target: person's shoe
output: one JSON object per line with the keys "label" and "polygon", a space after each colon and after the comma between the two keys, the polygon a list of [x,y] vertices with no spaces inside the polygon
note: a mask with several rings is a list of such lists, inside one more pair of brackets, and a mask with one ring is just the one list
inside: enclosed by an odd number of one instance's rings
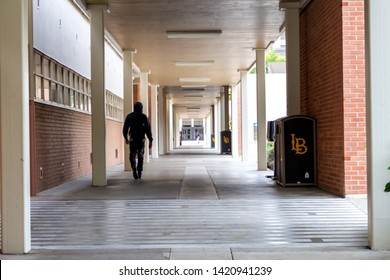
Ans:
{"label": "person's shoe", "polygon": [[133,168],[133,176],[136,181],[138,178],[139,178],[137,173],[136,168]]}
{"label": "person's shoe", "polygon": [[139,171],[138,174],[138,178],[141,179],[142,179],[142,171]]}

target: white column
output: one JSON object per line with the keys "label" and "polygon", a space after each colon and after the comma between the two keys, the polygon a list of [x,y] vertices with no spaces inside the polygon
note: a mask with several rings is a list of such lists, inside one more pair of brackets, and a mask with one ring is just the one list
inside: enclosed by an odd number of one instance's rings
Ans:
{"label": "white column", "polygon": [[209,112],[204,120],[204,146],[209,148],[211,146],[210,143],[211,134],[210,133],[210,114]]}
{"label": "white column", "polygon": [[210,107],[208,115],[206,119],[206,128],[205,143],[206,147],[210,147],[211,149],[211,144],[212,126],[212,107]]}
{"label": "white column", "polygon": [[221,103],[221,98],[217,98],[217,101],[214,108],[215,126],[215,149],[219,152],[221,152],[221,115],[220,111]]}
{"label": "white column", "polygon": [[174,130],[174,121],[173,116],[174,118],[173,111],[173,106],[172,101],[173,100],[169,99],[168,105],[169,129],[168,128],[169,134],[169,151],[173,150],[173,146]]}
{"label": "white column", "polygon": [[175,129],[174,134],[175,141],[174,148],[179,147],[180,143],[180,128],[181,120],[176,108],[174,108],[174,125]]}
{"label": "white column", "polygon": [[375,250],[390,250],[390,192],[384,192],[385,186],[390,180],[390,170],[386,170],[390,165],[390,151],[389,147],[390,139],[390,117],[389,113],[390,103],[390,86],[389,82],[390,72],[389,64],[390,58],[390,54],[387,49],[390,44],[390,19],[388,12],[390,9],[390,1],[370,0],[365,1],[366,11],[366,44],[367,48],[366,52],[367,82],[367,151],[368,161],[367,165],[368,173],[368,216],[369,220],[368,227],[369,246]]}
{"label": "white column", "polygon": [[105,64],[104,47],[105,43],[104,34],[104,13],[107,9],[107,5],[89,5],[88,8],[90,10],[91,18],[90,22],[91,30],[91,71],[92,117],[92,186],[107,186],[106,169],[106,118],[105,113],[106,109],[105,98]]}
{"label": "white column", "polygon": [[[140,74],[140,87],[141,101],[143,105],[143,113],[147,115],[149,118],[148,113],[148,107],[149,101],[148,97],[149,87],[148,77],[150,73],[150,70],[142,70]],[[149,148],[149,141],[146,137],[145,146],[144,162],[147,163],[149,162],[149,153],[150,155]]]}
{"label": "white column", "polygon": [[231,112],[232,120],[232,155],[233,157],[237,157],[239,156],[238,147],[239,147],[238,142],[238,103],[237,89],[237,85],[233,85],[232,88],[232,114]]}
{"label": "white column", "polygon": [[159,124],[158,132],[159,130],[158,136],[159,155],[164,155],[166,152],[165,146],[166,130],[166,118],[165,109],[166,111],[165,104],[165,94],[163,88],[159,88],[158,101],[158,108],[159,106],[158,113],[158,126]]}
{"label": "white column", "polygon": [[30,215],[30,188],[29,109],[29,81],[28,58],[28,0],[6,0],[1,2],[0,17],[0,132],[0,153],[1,221],[1,241],[3,254],[21,254],[29,252],[31,248]]}
{"label": "white column", "polygon": [[158,97],[158,85],[152,85],[151,90],[151,114],[152,114],[151,118],[151,122],[153,139],[152,154],[152,158],[158,158],[158,145],[159,141],[158,136],[158,101],[157,103]]}
{"label": "white column", "polygon": [[[128,113],[133,112],[133,102],[134,104],[133,95],[133,72],[132,68],[133,64],[133,54],[137,51],[133,50],[124,50],[123,53],[123,62],[124,80],[124,84],[123,88],[124,96],[123,102],[124,112],[124,121]],[[124,142],[124,163],[125,171],[131,171],[131,167],[129,159],[129,145]]]}
{"label": "white column", "polygon": [[241,92],[242,104],[241,102],[242,107],[241,111],[242,115],[242,159],[244,161],[248,161],[249,159],[249,153],[248,149],[249,141],[248,120],[248,71],[240,71],[241,77]]}
{"label": "white column", "polygon": [[267,170],[267,150],[266,127],[266,87],[265,80],[266,76],[265,65],[265,49],[256,49],[257,88],[257,135],[258,165],[258,170]]}
{"label": "white column", "polygon": [[[183,121],[180,117],[179,122],[179,137],[180,137],[180,133],[182,130],[183,125]],[[180,139],[179,140],[179,147],[180,145]],[[182,134],[182,138],[183,140],[183,136]]]}
{"label": "white column", "polygon": [[202,119],[203,123],[203,132],[204,146],[206,145],[207,141],[206,142],[206,138],[208,134],[208,133],[206,129],[207,124],[206,123],[207,117]]}
{"label": "white column", "polygon": [[281,3],[281,8],[285,8],[285,25],[286,47],[286,66],[287,100],[287,116],[296,115],[301,114],[300,101],[300,47],[299,18],[299,14],[300,2],[287,2],[285,3]]}
{"label": "white column", "polygon": [[170,150],[170,145],[171,141],[170,134],[170,97],[167,95],[166,94],[164,100],[165,112],[164,110],[165,116],[165,142],[164,149],[165,153],[168,153]]}
{"label": "white column", "polygon": [[223,96],[223,101],[221,109],[222,117],[222,125],[221,129],[224,130],[229,130],[229,93],[230,87],[228,86],[224,86],[223,89],[224,89]]}
{"label": "white column", "polygon": [[220,118],[220,124],[219,124],[221,132],[222,131],[227,130],[229,127],[228,123],[229,121],[229,107],[228,92],[229,88],[227,86],[223,86],[222,90],[220,94],[220,106],[219,110]]}
{"label": "white column", "polygon": [[173,135],[172,137],[173,141],[172,149],[174,149],[179,145],[178,136],[178,127],[179,123],[178,120],[179,120],[176,109],[173,105],[172,110],[172,117],[173,131]]}

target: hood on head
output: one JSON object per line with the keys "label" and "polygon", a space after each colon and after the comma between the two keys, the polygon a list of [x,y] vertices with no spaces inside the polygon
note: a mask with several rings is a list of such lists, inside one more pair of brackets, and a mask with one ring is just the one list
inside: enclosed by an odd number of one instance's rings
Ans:
{"label": "hood on head", "polygon": [[134,103],[134,112],[142,113],[143,105],[141,102],[138,102]]}

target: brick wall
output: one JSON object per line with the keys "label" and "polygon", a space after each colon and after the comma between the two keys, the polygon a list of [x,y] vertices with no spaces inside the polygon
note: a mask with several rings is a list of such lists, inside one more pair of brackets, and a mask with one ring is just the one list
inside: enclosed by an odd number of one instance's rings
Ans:
{"label": "brick wall", "polygon": [[364,0],[343,0],[342,10],[343,22],[343,66],[344,89],[344,144],[345,148],[344,152],[345,162],[345,188],[346,194],[365,194],[367,184],[366,161],[366,127],[365,82],[365,66],[364,21]]}
{"label": "brick wall", "polygon": [[133,84],[133,98],[134,103],[137,102],[141,102],[141,100],[140,85],[138,84]]}
{"label": "brick wall", "polygon": [[[34,122],[35,131],[33,131],[35,160],[33,164],[35,168],[32,175],[34,188],[33,194],[85,175],[92,172],[90,157],[92,151],[91,142],[91,115],[40,103],[34,103],[33,107],[35,123]],[[123,162],[123,145],[121,133],[122,123],[107,119],[107,165],[114,165]],[[118,150],[118,157],[116,157],[116,150]]]}
{"label": "brick wall", "polygon": [[[354,193],[359,189],[360,193],[364,192],[364,179],[357,174],[355,169],[361,169],[366,162],[361,156],[361,152],[355,153],[365,141],[365,135],[359,131],[365,120],[352,113],[365,106],[361,96],[356,97],[356,93],[364,92],[364,83],[356,89],[356,75],[361,75],[353,70],[357,62],[347,55],[347,49],[356,43],[355,39],[345,36],[345,24],[346,16],[341,2],[364,2],[360,0],[355,1],[327,0],[329,1],[312,0],[301,14],[301,99],[302,114],[308,115],[317,119],[317,167],[318,187],[341,196]],[[361,185],[354,184],[359,177]],[[356,23],[348,21],[350,27]],[[350,177],[356,173],[355,178]],[[354,141],[359,140],[359,145]],[[358,132],[355,127],[359,127]]]}
{"label": "brick wall", "polygon": [[[123,122],[114,120],[107,119],[106,124],[106,158],[107,166],[113,166],[118,164],[123,163],[124,153],[124,142],[123,138],[122,133]],[[126,158],[127,160],[127,155]]]}

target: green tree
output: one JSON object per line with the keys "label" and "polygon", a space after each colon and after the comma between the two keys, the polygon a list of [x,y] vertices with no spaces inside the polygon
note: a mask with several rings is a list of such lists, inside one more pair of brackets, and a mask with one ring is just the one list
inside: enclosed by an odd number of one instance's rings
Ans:
{"label": "green tree", "polygon": [[[278,54],[274,49],[271,49],[267,51],[266,58],[266,71],[268,74],[268,70],[269,62],[285,62],[286,60],[286,59]],[[256,74],[256,68],[254,68],[251,72],[251,74]]]}
{"label": "green tree", "polygon": [[266,58],[266,62],[268,65],[268,62],[285,62],[286,60],[285,58],[276,53],[277,52],[273,49],[269,49],[271,50],[267,51]]}

